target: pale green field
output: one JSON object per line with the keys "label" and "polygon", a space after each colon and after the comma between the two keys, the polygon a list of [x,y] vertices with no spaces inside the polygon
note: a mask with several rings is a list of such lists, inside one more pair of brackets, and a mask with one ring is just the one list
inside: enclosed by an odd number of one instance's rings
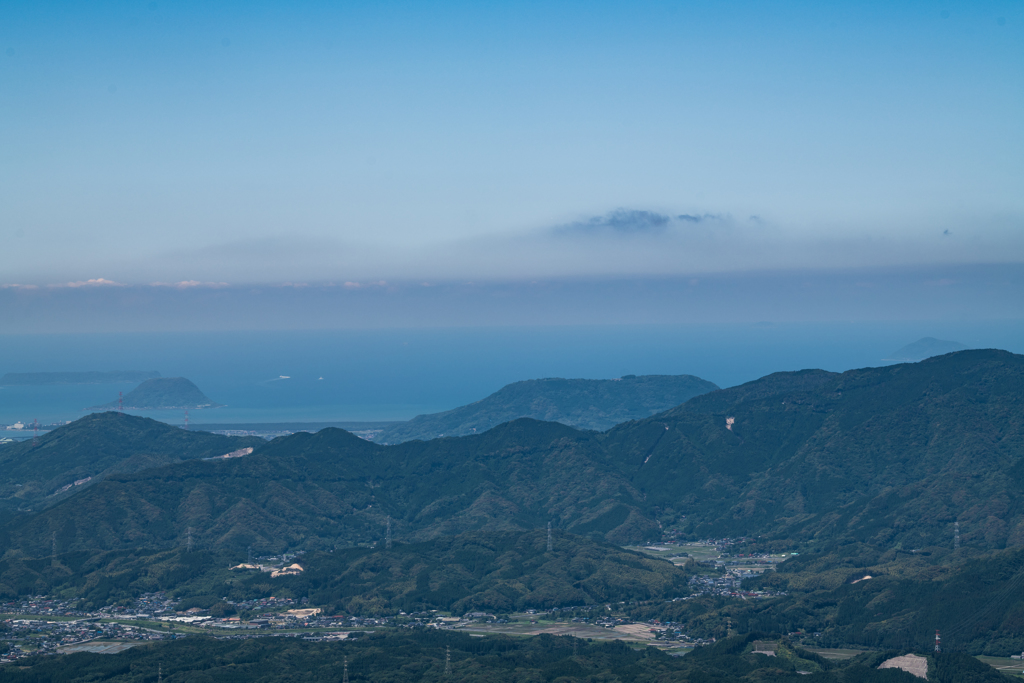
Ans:
{"label": "pale green field", "polygon": [[978,656],[977,658],[1002,672],[1017,677],[1024,675],[1024,660],[1016,660],[1008,658],[987,656]]}

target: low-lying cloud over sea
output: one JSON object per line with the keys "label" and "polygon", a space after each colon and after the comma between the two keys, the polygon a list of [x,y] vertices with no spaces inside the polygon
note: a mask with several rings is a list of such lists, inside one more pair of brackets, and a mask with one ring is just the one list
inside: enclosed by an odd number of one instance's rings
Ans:
{"label": "low-lying cloud over sea", "polygon": [[618,275],[498,280],[449,279],[423,280],[345,279],[331,282],[299,281],[257,284],[193,281],[133,285],[109,281],[73,286],[9,286],[0,290],[0,320],[5,334],[39,333],[416,328],[511,326],[620,325],[791,322],[866,322],[891,320],[959,322],[1021,319],[1024,296],[1024,265],[1008,264],[768,270],[685,275]]}

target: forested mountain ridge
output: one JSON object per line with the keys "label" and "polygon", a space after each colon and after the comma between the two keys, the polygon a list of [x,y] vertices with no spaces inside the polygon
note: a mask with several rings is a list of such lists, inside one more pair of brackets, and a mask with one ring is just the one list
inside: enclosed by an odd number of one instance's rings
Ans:
{"label": "forested mountain ridge", "polygon": [[702,395],[659,415],[619,426],[602,435],[524,418],[473,436],[379,446],[334,429],[276,439],[252,455],[230,461],[190,462],[109,479],[66,503],[8,526],[10,542],[32,554],[47,551],[53,531],[68,549],[83,547],[115,548],[138,543],[174,544],[190,525],[212,547],[241,547],[256,542],[283,548],[321,548],[379,539],[391,515],[397,539],[416,541],[484,526],[537,528],[552,520],[557,528],[621,543],[658,539],[664,527],[690,537],[758,535],[794,543],[866,542],[876,547],[918,547],[951,542],[953,521],[959,521],[963,543],[985,549],[1024,542],[1024,356],[990,350],[959,352],[917,363],[832,373],[815,370],[776,374],[741,386]]}
{"label": "forested mountain ridge", "polygon": [[959,520],[964,541],[992,548],[1024,541],[1024,357],[1002,351],[963,351],[915,363],[829,374],[815,371],[776,375],[746,385],[695,398],[680,407],[636,424],[624,425],[608,433],[603,447],[668,523],[686,515],[682,528],[695,535],[766,535],[803,541],[848,538],[884,547],[899,544],[911,547],[950,542],[953,522]]}
{"label": "forested mountain ridge", "polygon": [[244,548],[250,545],[274,549],[323,548],[380,540],[390,515],[397,540],[414,541],[489,525],[493,527],[536,528],[554,518],[556,526],[585,533],[596,532],[614,541],[661,535],[654,521],[642,512],[643,498],[616,470],[592,458],[594,436],[556,423],[518,420],[477,436],[389,446],[375,445],[336,428],[312,434],[299,433],[272,441],[250,456],[225,460],[187,462],[123,476],[113,476],[69,500],[8,526],[8,543],[30,554],[47,553],[52,533],[56,533],[59,551],[176,545],[189,526],[198,541],[212,548]]}
{"label": "forested mountain ridge", "polygon": [[618,379],[600,380],[550,378],[515,382],[479,401],[444,412],[418,416],[409,421],[387,428],[374,440],[380,443],[398,443],[416,439],[427,440],[445,436],[459,436],[481,433],[500,424],[524,417],[545,421],[558,422],[582,429],[603,431],[623,422],[647,417],[685,402],[695,396],[717,390],[717,385],[692,375],[658,375],[636,376],[630,375]]}
{"label": "forested mountain ridge", "polygon": [[[29,441],[9,445],[0,450],[0,501],[7,506],[23,506],[54,502],[113,473],[128,473],[190,459],[216,457],[241,448],[262,446],[265,441],[254,437],[231,437],[184,430],[155,420],[113,412],[92,414],[40,436],[36,445]],[[57,493],[69,484],[73,486],[64,493]],[[92,478],[76,487],[74,482]]]}
{"label": "forested mountain ridge", "polygon": [[689,572],[668,562],[560,531],[553,532],[552,549],[548,551],[545,530],[473,531],[414,544],[395,543],[392,548],[348,547],[326,552],[309,552],[298,557],[304,572],[270,579],[265,572],[228,570],[245,559],[247,551],[175,548],[160,550],[132,548],[112,551],[76,550],[40,560],[7,553],[0,561],[0,600],[27,594],[72,594],[81,600],[81,608],[94,609],[147,592],[169,591],[177,598],[212,604],[226,598],[234,602],[284,595],[307,599],[333,613],[396,615],[401,611],[443,610],[461,614],[476,610],[504,612],[633,600],[668,599],[689,595]]}

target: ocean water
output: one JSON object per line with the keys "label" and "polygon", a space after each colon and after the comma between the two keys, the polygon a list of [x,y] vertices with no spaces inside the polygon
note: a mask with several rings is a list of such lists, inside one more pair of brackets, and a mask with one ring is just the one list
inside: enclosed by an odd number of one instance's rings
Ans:
{"label": "ocean water", "polygon": [[[981,323],[915,322],[691,325],[413,329],[157,334],[0,335],[0,372],[156,370],[166,377],[183,376],[193,381],[222,408],[190,412],[190,423],[399,420],[476,401],[511,382],[542,377],[614,378],[627,374],[694,374],[727,388],[778,371],[819,368],[835,371],[885,364],[881,360],[902,346],[925,336],[958,341],[974,348],[1001,348],[1024,354],[1024,321],[997,321]],[[117,399],[118,391],[129,392],[131,384],[0,387],[0,424],[37,419],[44,424],[84,416],[86,408]],[[141,413],[176,425],[184,422],[181,411],[147,411]]]}

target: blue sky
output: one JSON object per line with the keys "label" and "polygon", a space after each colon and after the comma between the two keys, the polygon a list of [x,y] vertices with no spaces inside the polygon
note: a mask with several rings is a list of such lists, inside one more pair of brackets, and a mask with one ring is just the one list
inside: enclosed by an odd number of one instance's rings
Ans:
{"label": "blue sky", "polygon": [[220,3],[159,1],[92,3],[4,2],[0,9],[0,235],[8,250],[0,275],[7,303],[52,287],[218,287],[295,284],[364,288],[378,283],[529,282],[578,278],[688,278],[759,272],[836,272],[905,268],[918,281],[942,279],[942,267],[1024,264],[1024,8],[1020,2],[870,2]]}

